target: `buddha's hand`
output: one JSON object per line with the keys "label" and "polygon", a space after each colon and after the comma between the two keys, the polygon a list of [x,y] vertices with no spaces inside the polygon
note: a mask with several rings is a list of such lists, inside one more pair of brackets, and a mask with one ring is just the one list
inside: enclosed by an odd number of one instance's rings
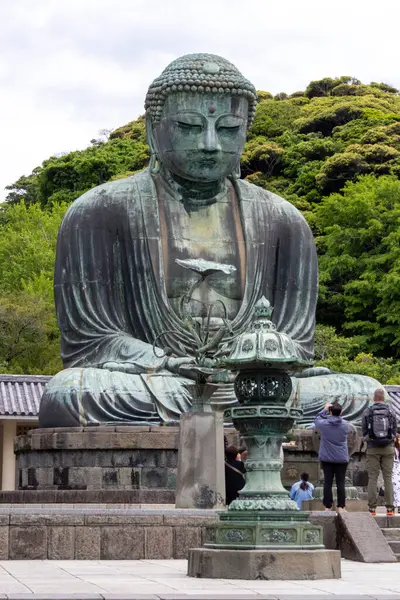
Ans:
{"label": "buddha's hand", "polygon": [[229,383],[233,383],[238,373],[234,373],[225,369],[222,370],[218,370],[208,377],[207,380],[208,383],[216,383],[214,384],[220,383],[225,384]]}
{"label": "buddha's hand", "polygon": [[176,374],[195,380],[202,376],[207,377],[214,373],[214,369],[204,365],[199,365],[194,357],[168,357],[166,364],[166,368],[170,371]]}

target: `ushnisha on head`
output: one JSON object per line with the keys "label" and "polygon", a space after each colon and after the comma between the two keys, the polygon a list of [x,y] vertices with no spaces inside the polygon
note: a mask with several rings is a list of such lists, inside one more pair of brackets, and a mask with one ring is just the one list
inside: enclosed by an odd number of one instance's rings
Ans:
{"label": "ushnisha on head", "polygon": [[239,170],[240,158],[246,138],[247,130],[254,118],[257,100],[255,88],[238,70],[233,64],[218,56],[207,54],[192,54],[180,58],[171,63],[150,86],[145,100],[147,132],[148,141],[151,149],[151,170],[156,173],[160,165],[176,177],[195,182],[215,182],[232,175]]}
{"label": "ushnisha on head", "polygon": [[385,402],[385,391],[381,388],[377,388],[379,389],[375,390],[373,400],[375,402]]}

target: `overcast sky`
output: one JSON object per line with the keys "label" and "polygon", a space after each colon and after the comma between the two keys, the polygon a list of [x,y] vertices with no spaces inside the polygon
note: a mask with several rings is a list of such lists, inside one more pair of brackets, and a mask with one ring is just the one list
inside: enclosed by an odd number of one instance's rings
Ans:
{"label": "overcast sky", "polygon": [[281,91],[292,92],[304,88],[310,80],[330,76],[353,75],[365,82],[384,81],[400,88],[399,43],[400,2],[395,0],[275,0],[120,0],[0,0],[0,165],[0,201],[5,195],[4,188],[54,154],[86,147],[102,128],[117,128],[143,113],[143,101],[148,86],[169,62],[182,54],[200,52],[220,54],[234,63],[257,88],[276,93]]}

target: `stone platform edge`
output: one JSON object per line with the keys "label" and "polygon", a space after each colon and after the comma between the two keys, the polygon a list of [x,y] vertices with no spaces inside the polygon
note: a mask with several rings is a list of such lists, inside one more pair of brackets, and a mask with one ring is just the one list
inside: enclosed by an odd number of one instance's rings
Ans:
{"label": "stone platform edge", "polygon": [[[64,506],[50,507],[19,507],[15,505],[9,508],[0,508],[0,560],[138,560],[142,559],[153,560],[186,559],[190,549],[201,547],[205,543],[207,527],[214,525],[218,520],[217,511],[167,508],[134,508],[74,507],[68,508]],[[317,512],[309,514],[311,523],[323,526],[323,541],[326,549],[335,550],[339,549],[338,518],[335,513],[324,513]],[[398,522],[397,518],[377,517],[383,522],[378,525],[388,527],[396,527]]]}
{"label": "stone platform edge", "polygon": [[235,600],[293,600],[295,599],[300,600],[314,598],[318,600],[329,597],[334,600],[379,600],[392,600],[398,598],[394,594],[386,595],[383,593],[378,595],[350,594],[330,595],[326,594],[320,595],[314,593],[308,596],[301,594],[290,595],[271,592],[271,594],[250,594],[245,591],[241,594],[226,594],[216,593],[212,591],[204,590],[197,594],[173,593],[145,594],[107,593],[100,594],[94,593],[64,594],[48,593],[24,593],[0,594],[0,600],[189,600]]}
{"label": "stone platform edge", "polygon": [[57,505],[64,504],[76,504],[129,505],[154,504],[160,505],[167,504],[175,504],[175,490],[160,488],[154,488],[152,489],[122,490],[87,490],[55,489],[0,491],[0,508],[5,505],[20,504],[53,504]]}
{"label": "stone platform edge", "polygon": [[201,546],[204,542],[206,527],[215,523],[218,518],[216,512],[207,510],[170,510],[74,508],[14,508],[0,508],[0,560],[131,560],[150,559],[155,560],[178,559],[186,559],[190,548]]}

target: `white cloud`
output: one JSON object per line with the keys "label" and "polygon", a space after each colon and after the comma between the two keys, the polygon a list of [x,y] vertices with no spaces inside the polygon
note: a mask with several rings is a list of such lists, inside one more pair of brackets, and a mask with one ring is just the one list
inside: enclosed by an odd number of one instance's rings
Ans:
{"label": "white cloud", "polygon": [[27,174],[51,154],[85,147],[101,128],[117,127],[137,117],[143,110],[143,101],[148,85],[170,61],[182,54],[201,51],[220,54],[235,63],[257,88],[275,92],[303,89],[310,80],[326,76],[353,75],[364,81],[385,81],[399,87],[397,26],[400,14],[400,6],[392,0],[381,0],[378,6],[367,0],[284,0],[280,3],[270,0],[205,0],[199,2],[185,0],[14,0],[0,5],[0,129],[2,136],[0,155],[0,199],[4,197],[3,188],[23,174]]}

